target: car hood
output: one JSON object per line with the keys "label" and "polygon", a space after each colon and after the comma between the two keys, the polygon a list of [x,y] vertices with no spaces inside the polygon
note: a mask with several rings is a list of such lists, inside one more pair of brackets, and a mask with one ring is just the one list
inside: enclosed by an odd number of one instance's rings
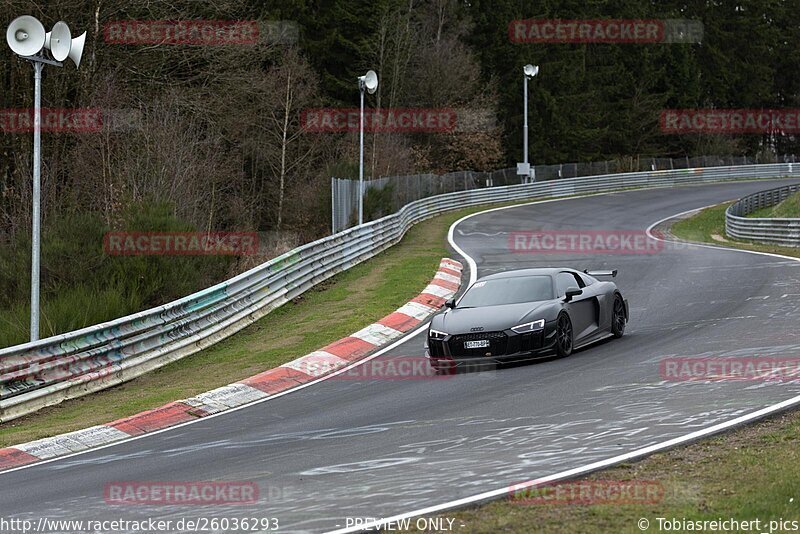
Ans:
{"label": "car hood", "polygon": [[472,328],[482,327],[484,331],[502,331],[522,323],[536,320],[544,317],[536,317],[536,311],[553,301],[533,302],[473,308],[459,308],[451,309],[439,316],[441,320],[431,327],[435,329],[440,329],[449,334],[456,334],[469,333]]}

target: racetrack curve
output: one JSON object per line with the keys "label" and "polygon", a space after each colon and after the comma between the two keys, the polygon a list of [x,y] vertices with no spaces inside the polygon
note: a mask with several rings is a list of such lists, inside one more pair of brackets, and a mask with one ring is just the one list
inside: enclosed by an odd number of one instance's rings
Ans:
{"label": "racetrack curve", "polygon": [[[618,285],[630,303],[631,318],[625,337],[582,349],[568,358],[440,379],[394,380],[344,380],[334,378],[239,410],[94,451],[0,474],[0,518],[119,519],[225,517],[279,517],[281,532],[326,531],[345,526],[345,517],[384,517],[468,496],[597,461],[693,432],[800,394],[797,382],[665,382],[659,375],[659,361],[668,356],[796,356],[800,343],[797,325],[800,291],[800,261],[714,248],[666,245],[656,253],[632,255],[570,254],[518,254],[509,249],[508,232],[545,229],[643,230],[664,217],[788,183],[786,179],[633,191],[512,207],[473,216],[460,223],[452,234],[457,246],[476,261],[478,275],[527,266],[566,266],[578,268],[619,268]],[[192,480],[255,481],[262,497],[258,505],[182,506],[108,505],[104,500],[104,485],[121,481],[187,481]],[[423,354],[423,336],[418,333],[386,353],[392,358]]]}

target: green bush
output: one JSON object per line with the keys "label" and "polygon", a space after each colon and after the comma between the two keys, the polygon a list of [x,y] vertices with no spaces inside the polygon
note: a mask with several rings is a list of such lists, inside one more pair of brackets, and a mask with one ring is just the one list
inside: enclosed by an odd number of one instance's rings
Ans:
{"label": "green bush", "polygon": [[381,188],[376,187],[367,189],[364,195],[364,222],[375,220],[395,212],[394,187],[392,184],[388,184]]}
{"label": "green bush", "polygon": [[[103,246],[103,235],[110,230],[98,213],[68,213],[49,222],[43,230],[41,272],[41,336],[46,337],[106,321],[182,297],[225,278],[233,258],[225,256],[112,256],[105,253]],[[24,342],[29,338],[30,260],[30,236],[0,247],[0,347]],[[191,225],[174,217],[169,204],[141,202],[131,206],[123,215],[118,230],[137,232],[155,231],[174,232],[195,230]]]}

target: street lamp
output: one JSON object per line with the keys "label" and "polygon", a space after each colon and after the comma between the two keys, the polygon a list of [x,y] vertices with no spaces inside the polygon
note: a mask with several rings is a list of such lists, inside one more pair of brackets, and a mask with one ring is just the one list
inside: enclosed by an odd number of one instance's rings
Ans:
{"label": "street lamp", "polygon": [[[30,333],[31,341],[39,340],[40,258],[40,223],[41,167],[40,163],[41,141],[41,82],[43,65],[47,64],[59,67],[63,66],[63,61],[70,57],[78,68],[85,42],[86,32],[73,40],[68,26],[63,20],[56,23],[51,32],[45,33],[45,29],[41,22],[34,17],[25,15],[13,20],[6,31],[7,42],[12,51],[33,64],[35,84],[34,91],[34,131],[33,154],[32,221],[31,293],[31,314]],[[44,49],[49,50],[51,58],[44,54]]]}
{"label": "street lamp", "polygon": [[539,67],[535,65],[528,64],[523,67],[523,71],[524,75],[523,80],[524,121],[523,128],[523,162],[517,164],[517,174],[524,177],[522,183],[528,183],[533,175],[528,159],[528,92],[527,83],[529,78],[535,77],[538,73]]}
{"label": "street lamp", "polygon": [[363,209],[364,187],[363,181],[364,171],[364,94],[365,88],[371,95],[376,92],[378,85],[378,79],[377,75],[374,71],[370,70],[363,76],[358,77],[358,81],[360,93],[360,150],[359,173],[359,210],[358,225],[363,224]]}

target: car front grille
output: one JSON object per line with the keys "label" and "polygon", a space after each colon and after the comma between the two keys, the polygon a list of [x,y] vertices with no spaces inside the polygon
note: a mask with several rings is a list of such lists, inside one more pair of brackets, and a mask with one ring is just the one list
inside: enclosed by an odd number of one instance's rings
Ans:
{"label": "car front grille", "polygon": [[[453,357],[484,357],[488,353],[493,356],[506,354],[508,339],[507,335],[503,332],[479,332],[475,333],[453,335],[448,342],[448,346],[450,353]],[[477,341],[480,340],[489,340],[489,347],[475,348],[468,349],[463,345],[468,341]]]}

